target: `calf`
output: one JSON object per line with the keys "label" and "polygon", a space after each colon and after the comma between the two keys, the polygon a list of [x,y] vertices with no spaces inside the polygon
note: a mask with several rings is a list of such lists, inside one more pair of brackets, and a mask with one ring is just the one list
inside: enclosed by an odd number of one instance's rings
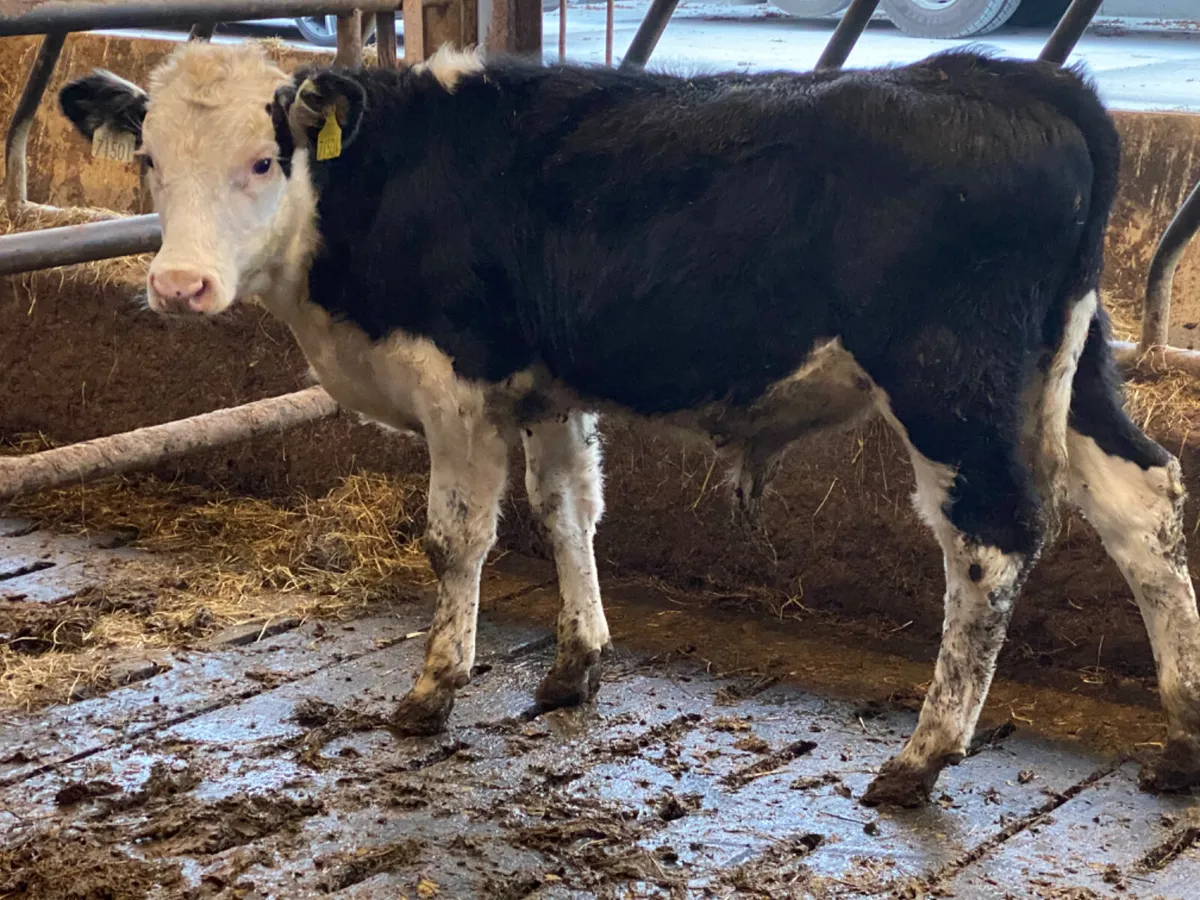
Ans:
{"label": "calf", "polygon": [[1018,591],[1055,529],[1061,500],[1082,509],[1129,582],[1149,629],[1170,731],[1164,755],[1144,783],[1174,789],[1200,781],[1200,621],[1184,554],[1180,465],[1125,417],[1097,291],[1104,231],[1117,183],[1118,135],[1092,89],[1073,71],[958,52],[887,70],[691,78],[499,60],[445,51],[409,70],[311,71],[288,77],[253,47],[185,45],[151,75],[149,93],[101,71],[63,88],[61,106],[86,137],[101,127],[134,135],[165,235],[147,278],[151,309],[216,314],[252,294],[290,326],[320,381],[340,403],[386,426],[423,432],[432,455],[426,548],[440,585],[422,672],[394,714],[398,727],[422,734],[442,730],[473,665],[480,571],[493,544],[511,442],[524,442],[528,497],[552,539],[562,598],[556,660],[536,692],[543,709],[578,703],[595,694],[608,635],[592,542],[603,508],[597,413],[624,412],[707,435],[731,458],[736,498],[752,512],[787,445],[804,433],[882,415],[906,444],[916,474],[915,506],[943,549],[947,582],[942,646],[914,735],[874,781],[864,801],[915,804],[926,798],[943,766],[961,761],[979,716]]}

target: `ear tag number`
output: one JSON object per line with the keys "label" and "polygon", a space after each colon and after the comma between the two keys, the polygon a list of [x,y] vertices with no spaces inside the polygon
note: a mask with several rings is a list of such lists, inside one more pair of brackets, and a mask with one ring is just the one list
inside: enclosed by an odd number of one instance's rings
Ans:
{"label": "ear tag number", "polygon": [[123,163],[132,163],[134,158],[136,139],[132,133],[113,129],[106,125],[102,125],[94,131],[92,146],[92,154],[94,158],[111,160]]}
{"label": "ear tag number", "polygon": [[336,158],[342,154],[342,130],[335,113],[331,108],[326,114],[326,119],[317,137],[316,152],[316,161],[324,161]]}

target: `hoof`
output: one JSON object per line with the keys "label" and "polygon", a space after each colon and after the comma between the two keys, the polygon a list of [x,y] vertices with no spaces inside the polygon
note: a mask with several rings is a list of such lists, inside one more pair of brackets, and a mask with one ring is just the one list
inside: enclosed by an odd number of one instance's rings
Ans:
{"label": "hoof", "polygon": [[431,692],[418,697],[411,691],[397,705],[391,716],[390,723],[391,730],[398,735],[407,736],[426,736],[438,734],[446,730],[446,725],[454,705],[455,697],[453,690]]}
{"label": "hoof", "polygon": [[1169,740],[1162,754],[1155,762],[1145,764],[1139,775],[1139,786],[1145,791],[1159,793],[1170,793],[1186,791],[1200,786],[1200,740],[1193,738],[1174,738]]}
{"label": "hoof", "polygon": [[600,663],[601,651],[594,650],[571,658],[567,665],[562,665],[557,661],[538,686],[535,697],[538,707],[543,712],[565,707],[578,706],[595,697],[600,687],[602,668]]}
{"label": "hoof", "polygon": [[878,776],[874,779],[861,799],[862,804],[869,807],[891,806],[911,809],[921,807],[929,801],[933,787],[940,772],[940,767],[931,767],[927,769],[916,769],[898,763],[893,759],[883,766]]}

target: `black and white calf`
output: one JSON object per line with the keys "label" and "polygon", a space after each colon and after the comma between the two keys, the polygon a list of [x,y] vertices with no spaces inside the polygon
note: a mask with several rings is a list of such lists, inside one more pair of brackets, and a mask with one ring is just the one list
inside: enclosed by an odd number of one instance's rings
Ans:
{"label": "black and white calf", "polygon": [[915,803],[927,795],[941,768],[962,758],[987,692],[1016,595],[1054,529],[1063,498],[1084,511],[1131,585],[1151,635],[1170,732],[1165,755],[1146,783],[1172,789],[1200,781],[1200,618],[1185,560],[1179,463],[1125,417],[1097,293],[1103,237],[1117,182],[1118,136],[1092,89],[1074,72],[956,52],[890,70],[691,78],[498,61],[447,52],[409,70],[283,73],[251,47],[185,45],[152,75],[149,93],[101,72],[65,87],[61,105],[87,137],[100,125],[136,134],[165,237],[147,278],[151,308],[216,313],[253,294],[291,327],[320,381],[341,404],[385,425],[424,433],[432,465],[426,548],[441,585],[422,673],[396,712],[397,723],[419,733],[442,729],[473,664],[480,570],[493,543],[511,443],[524,441],[528,495],[553,539],[562,597],[556,661],[537,692],[544,708],[577,703],[594,694],[607,633],[592,543],[603,506],[596,413],[622,411],[707,435],[731,457],[739,501],[753,509],[782,453],[798,435],[881,413],[908,445],[916,475],[915,505],[943,548],[947,581],[943,643],[915,734],[872,784],[866,802]]}

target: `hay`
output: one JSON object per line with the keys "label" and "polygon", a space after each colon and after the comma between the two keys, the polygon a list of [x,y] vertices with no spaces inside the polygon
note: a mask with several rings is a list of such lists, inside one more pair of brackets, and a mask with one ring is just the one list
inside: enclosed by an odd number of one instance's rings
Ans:
{"label": "hay", "polygon": [[1102,303],[1109,314],[1113,338],[1117,340],[1135,343],[1139,342],[1141,330],[1142,300],[1107,293],[1102,296]]}
{"label": "hay", "polygon": [[1160,373],[1139,371],[1128,378],[1125,386],[1126,408],[1130,416],[1139,426],[1176,455],[1181,455],[1189,439],[1200,436],[1200,382],[1193,376],[1175,369]]}
{"label": "hay", "polygon": [[[421,526],[413,512],[423,508],[423,485],[370,473],[351,475],[322,498],[300,497],[291,505],[225,494],[147,476],[109,479],[86,486],[45,492],[12,502],[4,514],[34,519],[46,530],[80,534],[121,531],[134,535],[131,546],[152,552],[143,559],[117,566],[103,584],[53,606],[15,604],[0,611],[0,708],[29,708],[69,699],[89,687],[103,684],[113,665],[131,657],[186,645],[225,627],[283,617],[342,617],[375,602],[402,596],[433,580],[419,542]],[[19,442],[19,452],[42,448],[46,442],[34,435]]]}
{"label": "hay", "polygon": [[[1200,437],[1200,380],[1177,370],[1156,371],[1140,365],[1137,371],[1128,376],[1125,387],[1126,410],[1139,426],[1176,455],[1182,455],[1186,443],[1193,434]],[[1108,295],[1102,299],[1110,315],[1113,337],[1118,340],[1135,343],[1139,340],[1141,328],[1141,302]]]}

